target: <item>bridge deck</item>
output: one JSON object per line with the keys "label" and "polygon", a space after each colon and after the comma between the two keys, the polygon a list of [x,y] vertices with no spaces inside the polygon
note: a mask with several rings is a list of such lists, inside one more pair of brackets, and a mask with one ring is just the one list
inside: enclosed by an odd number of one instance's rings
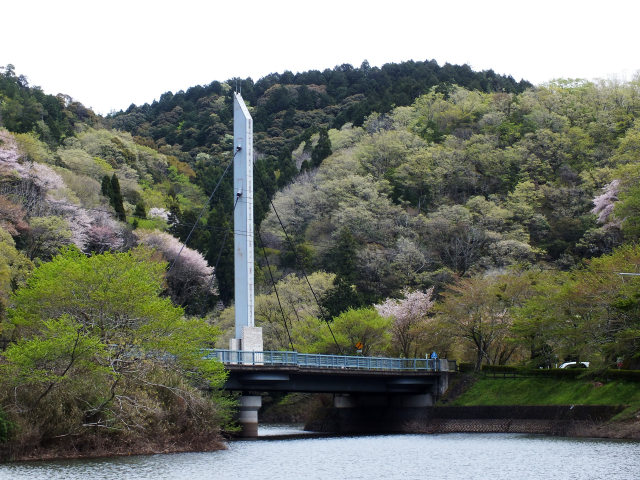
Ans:
{"label": "bridge deck", "polygon": [[227,365],[239,365],[248,366],[252,365],[269,366],[293,366],[302,368],[321,369],[337,369],[342,370],[346,369],[387,371],[449,371],[449,362],[445,359],[415,358],[395,358],[315,354],[304,354],[293,351],[264,351],[258,352],[215,349],[207,351],[207,358],[215,358]]}
{"label": "bridge deck", "polygon": [[[215,358],[223,362],[229,374],[224,388],[228,390],[243,391],[263,391],[345,393],[390,394],[435,392],[443,377],[449,375],[449,362],[445,359],[401,359],[395,358],[302,354],[295,352],[267,351],[261,352],[222,350],[207,351],[207,358]],[[454,362],[452,370],[456,371]]]}

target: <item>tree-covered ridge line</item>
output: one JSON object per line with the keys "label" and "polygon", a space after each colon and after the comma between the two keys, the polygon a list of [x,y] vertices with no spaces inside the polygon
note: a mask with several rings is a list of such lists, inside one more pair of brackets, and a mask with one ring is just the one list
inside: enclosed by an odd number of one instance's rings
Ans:
{"label": "tree-covered ridge line", "polygon": [[217,154],[225,145],[225,138],[232,120],[232,90],[237,87],[253,110],[256,149],[264,155],[278,156],[283,153],[282,147],[291,147],[291,141],[310,127],[338,128],[348,122],[360,125],[371,112],[385,113],[395,106],[407,105],[436,85],[444,91],[454,84],[481,91],[521,92],[533,85],[525,81],[517,82],[511,77],[496,74],[492,71],[474,72],[466,65],[439,65],[432,60],[370,67],[366,61],[359,67],[345,64],[321,71],[315,70],[294,74],[289,71],[271,74],[254,82],[251,78],[229,80],[225,82],[215,81],[205,86],[195,86],[175,94],[167,92],[151,104],[139,106],[132,105],[125,111],[110,116],[114,126],[140,136],[152,138],[158,145],[177,146],[181,152],[190,153],[193,159],[197,153]]}
{"label": "tree-covered ridge line", "polygon": [[[340,327],[353,321],[351,332],[377,328],[378,321],[358,308],[400,296],[392,324],[382,329],[391,341],[372,350],[379,354],[423,355],[434,348],[448,356],[481,364],[519,363],[537,367],[556,365],[567,359],[588,359],[596,368],[620,363],[628,368],[639,368],[640,338],[637,312],[640,283],[633,278],[623,279],[617,272],[639,272],[638,239],[640,145],[637,128],[640,111],[640,80],[625,83],[557,82],[518,94],[483,94],[456,87],[447,95],[433,90],[410,106],[397,108],[385,115],[371,115],[361,128],[350,125],[328,131],[332,154],[299,175],[295,181],[275,195],[274,202],[306,270],[321,269],[335,274],[332,287],[323,289],[323,303]],[[260,228],[269,248],[271,265],[277,265],[284,276],[301,268],[274,215],[268,215]],[[308,319],[291,317],[289,328],[300,350],[320,351],[315,335],[328,336],[317,322],[317,333],[309,334]],[[266,341],[285,349],[274,308],[256,312],[256,318],[274,332]],[[422,299],[422,314],[407,314],[413,295],[428,289],[434,294]],[[300,166],[310,158],[309,150],[304,143],[292,154]]]}
{"label": "tree-covered ridge line", "polygon": [[0,125],[9,130],[16,133],[27,133],[34,132],[38,134],[39,138],[49,145],[58,145],[66,138],[74,135],[76,126],[82,123],[93,125],[99,124],[99,118],[95,113],[67,95],[61,93],[55,96],[44,93],[39,86],[29,86],[27,78],[23,75],[17,75],[14,66],[10,64],[5,67],[0,66]]}

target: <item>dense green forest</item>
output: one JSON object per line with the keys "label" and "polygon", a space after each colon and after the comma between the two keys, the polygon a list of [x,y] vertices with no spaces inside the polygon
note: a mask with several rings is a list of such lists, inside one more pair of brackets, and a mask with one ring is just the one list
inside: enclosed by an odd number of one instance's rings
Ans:
{"label": "dense green forest", "polygon": [[[412,62],[371,67],[365,61],[359,69],[347,64],[322,71],[311,71],[295,74],[288,72],[266,76],[254,83],[251,79],[233,79],[224,83],[214,82],[206,86],[196,86],[176,93],[166,92],[156,102],[137,107],[133,106],[106,119],[108,126],[131,133],[137,142],[151,146],[190,165],[195,173],[194,183],[207,193],[211,191],[228,162],[232,141],[232,92],[238,88],[247,103],[254,118],[255,166],[255,220],[258,227],[270,209],[269,202],[276,190],[288,185],[300,170],[318,165],[330,152],[326,142],[310,141],[314,134],[326,139],[328,128],[339,128],[346,124],[360,126],[372,112],[385,113],[397,106],[408,105],[432,88],[446,93],[458,85],[484,92],[521,92],[532,84],[496,74],[492,71],[474,72],[468,67],[447,64],[441,67],[434,61]],[[199,227],[226,225],[232,216],[233,202],[231,178],[226,178],[209,214]],[[201,232],[191,242],[192,246],[205,254],[210,264],[215,264],[219,251],[223,246],[224,232],[217,229]],[[218,266],[219,291],[223,301],[228,304],[233,295],[231,252],[228,248]],[[197,217],[197,211],[179,210],[174,213],[181,224],[189,226]],[[306,146],[305,165],[291,154],[302,142]],[[191,229],[175,226],[171,232],[184,240]]]}
{"label": "dense green forest", "polygon": [[233,329],[232,185],[227,177],[209,204],[208,198],[232,158],[232,92],[240,88],[255,121],[256,323],[264,328],[265,348],[354,355],[359,342],[365,355],[422,356],[434,349],[442,356],[481,364],[551,366],[568,359],[588,359],[597,370],[620,362],[626,369],[640,366],[640,278],[619,273],[640,273],[640,78],[628,82],[559,80],[537,87],[486,71],[428,61],[355,68],[348,64],[321,71],[273,74],[261,79],[232,79],[161,96],[160,100],[101,118],[66,95],[48,96],[9,66],[0,70],[0,344],[0,453],[17,456],[36,448],[53,448],[64,438],[93,450],[152,441],[202,445],[216,436],[230,416],[230,402],[217,392],[225,376],[220,367],[193,354],[202,348],[225,344]]}

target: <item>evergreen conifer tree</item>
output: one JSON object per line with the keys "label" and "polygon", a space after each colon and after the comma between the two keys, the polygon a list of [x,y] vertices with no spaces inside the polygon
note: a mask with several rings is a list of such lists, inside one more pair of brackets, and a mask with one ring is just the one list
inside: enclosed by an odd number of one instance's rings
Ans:
{"label": "evergreen conifer tree", "polygon": [[112,193],[111,179],[107,176],[109,175],[104,175],[102,179],[101,190],[102,195],[108,198],[111,204]]}
{"label": "evergreen conifer tree", "polygon": [[119,182],[117,177],[114,173],[111,179],[111,186],[112,190],[111,203],[116,212],[116,217],[121,221],[126,221],[126,215],[124,209],[123,203],[123,199],[120,188]]}
{"label": "evergreen conifer tree", "polygon": [[329,156],[332,152],[331,147],[331,143],[329,138],[327,129],[320,130],[320,134],[318,142],[312,151],[311,158],[311,162],[314,167],[319,166],[323,160]]}
{"label": "evergreen conifer tree", "polygon": [[143,201],[141,200],[137,202],[135,210],[133,215],[138,218],[145,219],[146,217],[146,207]]}

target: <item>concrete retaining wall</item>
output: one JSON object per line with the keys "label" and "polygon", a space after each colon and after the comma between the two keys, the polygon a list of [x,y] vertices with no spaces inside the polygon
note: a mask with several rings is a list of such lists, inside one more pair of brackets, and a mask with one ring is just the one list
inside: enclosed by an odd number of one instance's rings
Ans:
{"label": "concrete retaining wall", "polygon": [[305,426],[308,430],[342,433],[450,433],[456,432],[483,433],[534,433],[554,435],[579,435],[579,431],[591,431],[593,427],[606,421],[624,409],[618,406],[476,406],[472,407],[437,407],[390,409],[368,408],[322,408],[314,419]]}

